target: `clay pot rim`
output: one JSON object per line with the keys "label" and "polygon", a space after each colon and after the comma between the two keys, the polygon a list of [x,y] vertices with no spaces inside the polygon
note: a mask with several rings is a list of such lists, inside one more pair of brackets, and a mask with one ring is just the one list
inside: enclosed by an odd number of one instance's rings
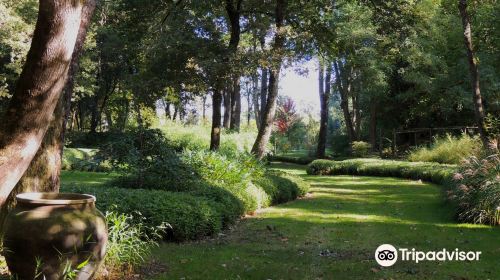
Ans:
{"label": "clay pot rim", "polygon": [[83,204],[94,203],[96,200],[95,196],[87,194],[69,193],[38,192],[33,192],[29,193],[23,193],[16,195],[17,202],[26,204],[47,205],[68,205]]}

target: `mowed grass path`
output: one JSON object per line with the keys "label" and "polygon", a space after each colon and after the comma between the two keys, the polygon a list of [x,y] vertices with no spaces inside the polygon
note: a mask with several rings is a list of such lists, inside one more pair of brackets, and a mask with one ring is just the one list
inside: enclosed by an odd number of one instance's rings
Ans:
{"label": "mowed grass path", "polygon": [[[310,197],[262,210],[253,217],[245,218],[231,230],[214,239],[182,244],[167,243],[154,250],[153,258],[167,266],[167,272],[152,279],[500,279],[500,229],[486,226],[455,224],[450,206],[443,201],[441,188],[435,185],[412,181],[388,178],[340,176],[330,177],[306,176],[303,167],[292,165],[276,165],[275,167],[302,175],[313,185]],[[481,260],[477,262],[422,262],[418,264],[411,262],[399,262],[389,268],[379,268],[373,257],[375,249],[383,243],[425,251],[430,250],[453,249],[482,251]]]}

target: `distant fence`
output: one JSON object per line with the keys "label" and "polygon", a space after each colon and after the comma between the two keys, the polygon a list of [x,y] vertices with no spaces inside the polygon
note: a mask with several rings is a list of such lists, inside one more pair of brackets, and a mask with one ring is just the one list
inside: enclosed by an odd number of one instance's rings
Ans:
{"label": "distant fence", "polygon": [[403,130],[398,130],[394,129],[392,132],[392,139],[384,138],[380,132],[379,147],[380,152],[382,152],[384,148],[384,140],[390,143],[392,150],[393,156],[397,156],[399,150],[401,146],[408,148],[413,146],[428,145],[433,142],[433,137],[440,135],[444,133],[454,132],[458,132],[468,134],[476,134],[478,130],[478,127],[466,126],[455,126],[451,127],[423,128],[418,128]]}

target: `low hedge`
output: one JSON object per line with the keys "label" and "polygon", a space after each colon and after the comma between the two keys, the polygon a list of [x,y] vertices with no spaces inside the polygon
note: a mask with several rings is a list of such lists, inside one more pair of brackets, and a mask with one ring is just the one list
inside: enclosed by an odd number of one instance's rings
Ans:
{"label": "low hedge", "polygon": [[114,211],[120,213],[132,214],[148,227],[153,228],[168,224],[165,239],[177,241],[192,240],[215,234],[233,223],[245,213],[253,212],[255,209],[292,200],[307,193],[310,185],[297,176],[277,171],[267,171],[265,175],[247,184],[246,195],[251,197],[256,204],[249,208],[247,199],[230,190],[215,186],[202,181],[192,181],[192,189],[184,192],[175,192],[163,190],[120,188],[116,187],[63,185],[61,192],[70,192],[91,194],[97,197],[96,205],[102,211]]}
{"label": "low hedge", "polygon": [[307,173],[311,175],[355,175],[372,176],[395,177],[417,180],[422,180],[446,186],[453,186],[453,176],[457,169],[457,165],[448,165],[435,163],[421,162],[410,162],[390,160],[372,159],[352,159],[341,161],[317,160],[308,165]]}
{"label": "low hedge", "polygon": [[253,180],[253,183],[259,187],[264,190],[268,197],[263,206],[267,206],[282,203],[296,199],[298,197],[303,196],[308,192],[310,187],[309,183],[305,181],[298,176],[279,171],[268,170],[265,175],[259,178]]}
{"label": "low hedge", "polygon": [[189,193],[168,192],[159,190],[127,189],[112,187],[74,186],[64,186],[62,192],[70,192],[91,194],[97,197],[96,206],[102,211],[114,211],[120,213],[124,213],[133,214],[137,221],[142,223],[151,228],[167,225],[167,227],[165,239],[177,241],[191,240],[216,233],[226,226],[228,221],[232,222],[243,214],[237,202],[226,203],[217,201],[209,197],[204,197]]}
{"label": "low hedge", "polygon": [[316,159],[315,157],[305,156],[281,156],[275,155],[277,156],[271,156],[269,157],[269,161],[275,161],[282,162],[299,164],[304,165],[310,164],[312,162]]}

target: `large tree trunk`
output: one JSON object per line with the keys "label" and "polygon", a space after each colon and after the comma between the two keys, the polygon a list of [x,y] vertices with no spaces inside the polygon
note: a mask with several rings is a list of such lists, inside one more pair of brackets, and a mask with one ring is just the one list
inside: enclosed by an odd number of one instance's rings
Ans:
{"label": "large tree trunk", "polygon": [[[229,67],[224,76],[230,77],[229,90],[226,94],[230,99],[230,101],[224,101],[225,107],[225,114],[224,127],[233,130],[239,131],[241,119],[241,96],[239,80],[240,79],[240,75],[234,71],[236,69]],[[228,24],[230,27],[230,41],[229,41],[227,57],[228,65],[234,65],[234,62],[240,40],[241,29],[240,24],[240,17],[242,0],[225,0],[225,9],[229,20]],[[226,121],[226,112],[229,108],[225,106],[229,104],[230,115],[227,116],[229,124]]]}
{"label": "large tree trunk", "polygon": [[52,120],[54,111],[60,99],[67,75],[81,21],[82,5],[80,1],[60,0],[45,0],[39,2],[39,12],[31,47],[25,64],[12,99],[4,119],[9,121],[5,121],[0,141],[0,206],[4,205],[9,195],[27,169],[40,147],[45,134]]}
{"label": "large tree trunk", "polygon": [[212,118],[212,127],[211,131],[210,150],[214,151],[219,149],[220,144],[221,124],[221,114],[222,96],[221,92],[217,89],[213,89],[212,100],[212,105],[213,109]]}
{"label": "large tree trunk", "polygon": [[349,94],[351,89],[351,85],[348,77],[345,82],[343,82],[340,67],[340,63],[337,61],[335,61],[334,64],[336,78],[336,82],[338,90],[340,94],[341,100],[340,105],[343,112],[346,128],[349,140],[352,143],[355,139],[355,133],[351,115],[349,111]]}
{"label": "large tree trunk", "polygon": [[326,75],[324,78],[324,65],[320,62],[319,73],[319,92],[321,112],[320,115],[320,126],[318,142],[317,150],[316,154],[318,158],[325,158],[326,152],[326,147],[328,124],[328,118],[329,112],[328,112],[330,92],[331,86],[331,66],[327,65]]}
{"label": "large tree trunk", "polygon": [[472,92],[473,101],[475,112],[476,125],[478,126],[480,136],[482,141],[485,148],[488,147],[488,137],[486,128],[484,120],[485,116],[483,107],[482,102],[482,98],[480,90],[479,74],[478,69],[477,62],[474,56],[474,52],[473,48],[470,18],[467,9],[467,0],[459,0],[459,9],[461,16],[463,25],[464,33],[464,40],[465,46],[467,50],[467,56],[469,64],[469,68],[471,77],[472,87],[473,91]]}
{"label": "large tree trunk", "polygon": [[285,42],[284,21],[284,16],[286,8],[287,0],[277,0],[275,11],[276,32],[274,38],[273,51],[276,56],[276,60],[274,61],[270,71],[269,92],[267,97],[265,110],[262,113],[263,117],[263,121],[260,128],[255,142],[252,149],[252,153],[259,159],[263,158],[266,152],[266,148],[272,131],[273,125],[279,86],[279,79],[282,61],[282,51]]}
{"label": "large tree trunk", "polygon": [[241,94],[240,77],[238,76],[233,79],[233,83],[231,93],[231,117],[230,128],[231,130],[239,132],[240,131],[241,119]]}

